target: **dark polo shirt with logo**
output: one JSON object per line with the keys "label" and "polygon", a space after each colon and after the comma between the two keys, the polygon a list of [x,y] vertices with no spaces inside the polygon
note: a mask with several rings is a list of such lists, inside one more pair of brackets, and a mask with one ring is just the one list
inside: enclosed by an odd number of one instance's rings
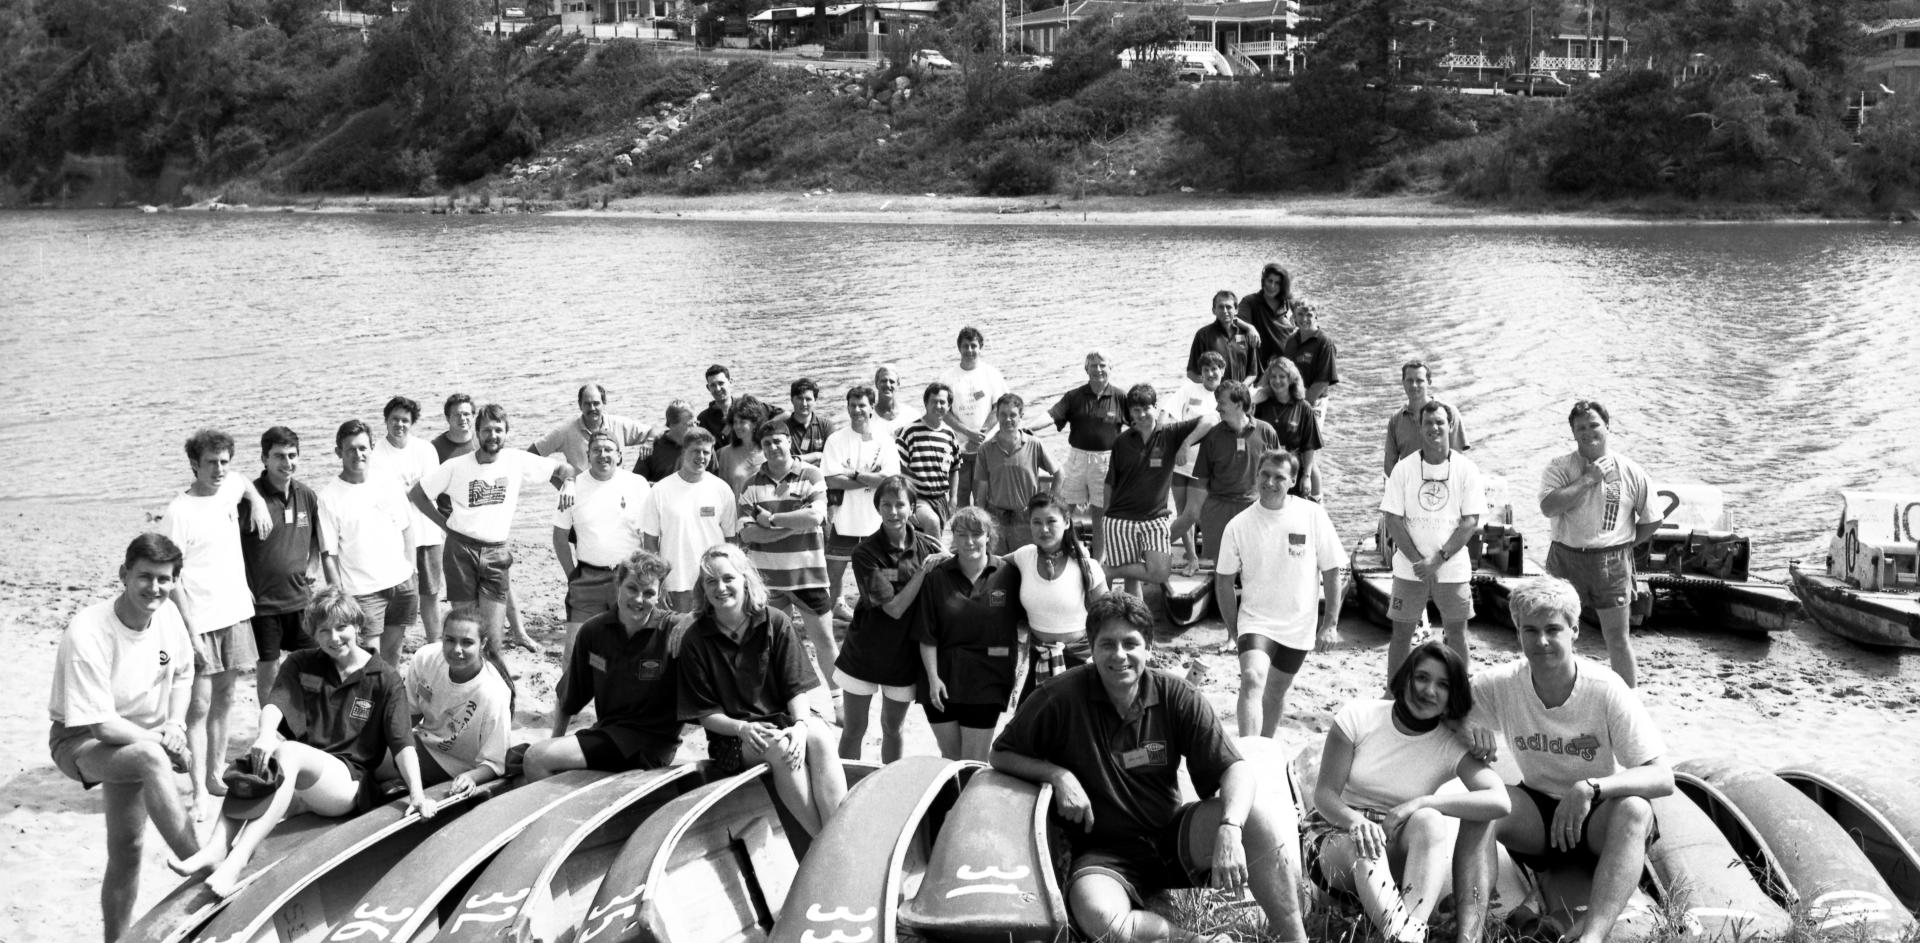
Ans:
{"label": "dark polo shirt with logo", "polygon": [[1176,423],[1157,423],[1152,436],[1144,437],[1132,427],[1116,438],[1112,449],[1107,477],[1108,505],[1106,516],[1115,520],[1146,521],[1170,516],[1169,499],[1171,480],[1179,447],[1200,421],[1197,417]]}
{"label": "dark polo shirt with logo", "polygon": [[947,560],[927,572],[916,600],[917,617],[914,631],[916,642],[937,646],[936,670],[946,686],[948,702],[963,704],[1005,704],[1013,691],[1017,629],[1009,615],[1010,595],[1003,580],[996,577],[1007,568],[1002,557],[990,556],[978,580],[970,581],[962,571],[958,557]]}
{"label": "dark polo shirt with logo", "polygon": [[668,656],[667,642],[671,633],[670,612],[657,609],[647,625],[630,636],[616,612],[600,613],[583,623],[577,635],[560,708],[564,714],[576,715],[591,702],[597,718],[593,729],[601,731],[629,758],[680,743],[683,726],[677,713],[678,682],[676,662]]}
{"label": "dark polo shirt with logo", "polygon": [[390,749],[395,751],[410,743],[411,721],[407,696],[399,673],[373,654],[359,672],[342,679],[334,662],[322,649],[289,652],[268,701],[282,712],[279,734],[344,760],[357,782],[373,774]]}
{"label": "dark polo shirt with logo", "polygon": [[1196,331],[1190,351],[1187,369],[1189,376],[1197,374],[1201,356],[1208,351],[1218,351],[1226,360],[1224,379],[1244,381],[1258,375],[1261,361],[1261,338],[1252,326],[1236,319],[1231,331],[1221,327],[1217,321],[1211,322]]}
{"label": "dark polo shirt with logo", "polygon": [[258,615],[271,615],[304,610],[311,598],[311,581],[308,577],[309,563],[320,558],[321,546],[318,528],[318,498],[313,489],[296,479],[290,479],[288,490],[283,493],[276,490],[263,473],[253,481],[275,526],[264,539],[243,527],[240,537],[246,575]]}
{"label": "dark polo shirt with logo", "polygon": [[1069,428],[1068,443],[1071,448],[1091,452],[1108,452],[1122,429],[1125,416],[1124,393],[1110,383],[1103,394],[1095,394],[1087,384],[1069,391],[1048,411],[1056,429]]}
{"label": "dark polo shirt with logo", "polygon": [[943,549],[938,538],[907,525],[904,546],[895,546],[884,527],[862,541],[852,553],[851,564],[860,594],[846,637],[834,666],[859,680],[879,685],[906,686],[918,683],[922,669],[913,627],[915,611],[911,603],[897,620],[881,608],[904,588],[921,568],[921,561]]}
{"label": "dark polo shirt with logo", "polygon": [[798,721],[787,710],[790,699],[819,685],[819,679],[786,613],[768,608],[750,615],[739,643],[730,640],[709,615],[696,619],[685,635],[677,661],[678,715],[684,723],[698,723],[703,717],[716,713],[749,723],[770,722],[784,728]]}
{"label": "dark polo shirt with logo", "polygon": [[1237,432],[1225,421],[1219,422],[1202,437],[1198,445],[1194,469],[1194,478],[1206,481],[1209,497],[1250,501],[1254,498],[1259,458],[1264,451],[1280,447],[1280,440],[1273,427],[1258,419],[1250,419],[1246,426]]}
{"label": "dark polo shirt with logo", "polygon": [[1057,676],[1024,700],[992,747],[1059,765],[1071,772],[1088,795],[1094,816],[1091,833],[1069,829],[1077,853],[1094,847],[1154,860],[1159,856],[1155,843],[1182,806],[1176,772],[1184,757],[1196,792],[1203,799],[1215,794],[1227,768],[1242,758],[1201,693],[1181,678],[1149,668],[1142,677],[1140,693],[1130,713],[1124,717],[1108,697],[1095,666],[1084,665]]}

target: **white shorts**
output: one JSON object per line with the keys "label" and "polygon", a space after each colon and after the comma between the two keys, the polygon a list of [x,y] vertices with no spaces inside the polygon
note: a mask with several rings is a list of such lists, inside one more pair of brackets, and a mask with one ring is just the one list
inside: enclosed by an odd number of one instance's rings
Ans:
{"label": "white shorts", "polygon": [[844,691],[858,696],[871,697],[878,693],[883,694],[886,700],[902,703],[910,703],[916,699],[916,685],[881,685],[855,678],[836,667],[833,673],[833,681]]}
{"label": "white shorts", "polygon": [[1070,448],[1060,480],[1057,493],[1061,499],[1072,505],[1087,505],[1104,508],[1106,504],[1106,491],[1105,482],[1110,460],[1110,452],[1094,452]]}

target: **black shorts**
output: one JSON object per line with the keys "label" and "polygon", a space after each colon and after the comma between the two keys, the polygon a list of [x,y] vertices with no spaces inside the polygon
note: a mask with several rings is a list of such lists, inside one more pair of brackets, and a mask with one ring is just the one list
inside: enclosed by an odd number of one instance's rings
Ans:
{"label": "black shorts", "polygon": [[1263,652],[1268,656],[1273,669],[1289,675],[1297,674],[1303,665],[1308,652],[1282,645],[1269,637],[1251,632],[1242,632],[1235,641],[1238,653],[1257,650]]}
{"label": "black shorts", "polygon": [[[1523,853],[1508,849],[1509,856],[1517,863],[1537,872],[1545,872],[1561,867],[1579,867],[1590,872],[1599,862],[1598,854],[1588,847],[1587,837],[1593,816],[1606,799],[1590,808],[1586,818],[1581,824],[1578,840],[1572,849],[1564,850],[1553,847],[1550,836],[1545,833],[1550,829],[1561,800],[1523,783],[1517,787],[1532,800],[1541,820],[1544,849],[1537,853]],[[1657,821],[1651,821],[1646,841],[1649,848],[1659,835]]]}
{"label": "black shorts", "polygon": [[832,610],[832,602],[828,589],[819,587],[795,589],[769,589],[769,607],[783,610],[789,602],[814,615],[826,615]]}
{"label": "black shorts", "polygon": [[574,733],[588,769],[611,772],[620,772],[638,769],[656,769],[671,765],[678,748],[678,743],[644,745],[630,754],[620,748],[609,734],[599,729],[590,728]]}
{"label": "black shorts", "polygon": [[1136,908],[1144,907],[1146,898],[1157,891],[1174,888],[1203,887],[1210,882],[1211,862],[1194,861],[1190,853],[1194,814],[1200,803],[1187,803],[1158,834],[1145,837],[1137,847],[1118,849],[1102,847],[1074,848],[1066,886],[1090,875],[1102,875],[1119,881]]}
{"label": "black shorts", "polygon": [[308,633],[304,624],[304,609],[291,612],[270,614],[256,614],[251,621],[259,661],[276,661],[283,652],[287,652],[315,648],[316,644]]}
{"label": "black shorts", "polygon": [[420,776],[421,786],[425,788],[451,781],[453,777],[439,762],[436,756],[416,735],[414,739],[415,750]]}
{"label": "black shorts", "polygon": [[949,699],[945,710],[936,709],[930,702],[923,699],[922,704],[929,724],[955,723],[964,728],[993,730],[1005,708],[1004,703],[969,704],[957,703]]}

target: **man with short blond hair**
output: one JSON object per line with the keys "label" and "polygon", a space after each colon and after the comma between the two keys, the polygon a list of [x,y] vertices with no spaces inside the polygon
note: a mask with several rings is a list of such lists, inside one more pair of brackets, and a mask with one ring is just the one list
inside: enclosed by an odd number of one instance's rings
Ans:
{"label": "man with short blond hair", "polygon": [[1048,414],[1055,429],[1067,428],[1069,452],[1056,491],[1068,504],[1087,508],[1092,522],[1091,553],[1098,559],[1104,552],[1104,522],[1108,501],[1106,478],[1113,447],[1126,421],[1125,394],[1109,382],[1109,367],[1105,355],[1096,351],[1087,354],[1084,361],[1087,383],[1070,391],[1053,405]]}

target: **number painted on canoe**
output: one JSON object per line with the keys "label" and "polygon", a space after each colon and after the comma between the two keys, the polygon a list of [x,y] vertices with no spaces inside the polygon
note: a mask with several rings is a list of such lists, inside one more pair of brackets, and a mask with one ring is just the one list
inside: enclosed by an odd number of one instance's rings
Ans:
{"label": "number painted on canoe", "polygon": [[592,925],[580,937],[582,943],[595,937],[613,927],[617,922],[629,919],[637,913],[636,901],[645,892],[647,885],[642,883],[629,892],[612,899],[602,906],[589,911],[585,922]]}
{"label": "number painted on canoe", "polygon": [[956,869],[955,875],[957,880],[966,883],[947,892],[944,896],[949,899],[982,894],[1002,894],[1019,897],[1025,893],[1020,886],[1012,883],[984,883],[991,880],[1004,882],[1021,881],[1030,877],[1032,873],[1028,866],[1018,865],[1011,869],[1003,869],[993,866],[977,868],[963,865]]}
{"label": "number painted on canoe", "polygon": [[1891,902],[1872,892],[1856,890],[1835,890],[1818,895],[1809,906],[1809,912],[1825,917],[1819,925],[1819,929],[1828,929],[1871,920],[1892,909]]}
{"label": "number painted on canoe", "polygon": [[877,909],[871,907],[858,911],[853,911],[843,907],[839,907],[829,911],[821,909],[821,905],[816,903],[809,906],[805,916],[811,922],[848,922],[859,923],[872,921],[877,915]]}
{"label": "number painted on canoe", "polygon": [[393,927],[387,924],[403,924],[413,913],[416,908],[404,907],[395,910],[362,904],[351,913],[354,919],[344,924],[327,938],[331,941],[349,941],[372,935],[376,940],[385,941],[393,933]]}
{"label": "number painted on canoe", "polygon": [[[469,898],[450,926],[450,931],[458,931],[467,920],[479,923],[491,923],[509,920],[517,913],[519,908],[515,906],[531,892],[531,888],[524,888],[511,894],[497,893],[484,896],[476,895]],[[481,912],[485,907],[504,906],[503,910],[496,912]]]}
{"label": "number painted on canoe", "polygon": [[1902,506],[1894,506],[1893,532],[1896,540],[1911,541],[1917,541],[1913,520],[1915,509],[1920,507],[1920,502],[1910,502]]}

